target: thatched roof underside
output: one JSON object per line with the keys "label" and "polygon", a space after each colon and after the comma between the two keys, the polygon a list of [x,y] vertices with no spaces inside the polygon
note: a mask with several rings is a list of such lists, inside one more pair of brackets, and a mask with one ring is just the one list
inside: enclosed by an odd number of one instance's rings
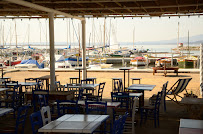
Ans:
{"label": "thatched roof underside", "polygon": [[[203,15],[203,0],[25,0],[28,2],[50,8],[76,16],[87,17],[137,17],[144,16],[142,17],[149,16],[170,16],[193,15]],[[48,18],[47,12],[42,11],[19,5],[5,1],[0,1],[0,16],[28,16],[32,17],[36,16],[44,18]]]}

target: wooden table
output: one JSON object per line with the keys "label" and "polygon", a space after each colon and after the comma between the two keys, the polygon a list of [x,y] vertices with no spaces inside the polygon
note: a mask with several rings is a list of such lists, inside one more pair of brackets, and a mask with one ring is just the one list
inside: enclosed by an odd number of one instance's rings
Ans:
{"label": "wooden table", "polygon": [[0,92],[3,92],[9,90],[11,88],[0,88]]}
{"label": "wooden table", "polygon": [[1,77],[0,79],[8,81],[11,81],[11,77]]}
{"label": "wooden table", "polygon": [[179,134],[203,134],[203,120],[186,119],[180,119],[180,121]]}
{"label": "wooden table", "polygon": [[129,76],[130,78],[129,74],[129,70],[134,69],[131,67],[123,67],[119,68],[119,70],[123,70],[124,72],[124,92],[125,90],[125,72],[127,69],[128,73],[128,88],[129,86]]}
{"label": "wooden table", "polygon": [[[56,99],[59,100],[69,100],[74,99],[74,91],[53,91],[51,92],[50,90],[49,95],[49,99],[48,97],[49,101],[51,100],[55,101]],[[25,98],[26,101],[31,100],[33,99],[32,94],[32,92],[26,92],[26,98],[25,96],[26,100]],[[43,94],[44,93],[40,91],[39,90],[39,94]],[[37,90],[36,92],[35,90],[35,94],[38,94]],[[45,93],[46,93],[48,92],[43,92]]]}
{"label": "wooden table", "polygon": [[142,93],[142,96],[140,96],[139,101],[139,107],[145,106],[144,105],[144,91],[152,91],[156,85],[141,84],[134,84],[132,85],[126,89],[130,90]]}
{"label": "wooden table", "polygon": [[81,81],[80,74],[81,70],[86,70],[86,74],[87,73],[87,69],[91,68],[89,67],[84,68],[82,67],[77,67],[74,69],[79,71],[79,83],[81,83],[80,79]]}
{"label": "wooden table", "polygon": [[[23,86],[27,87],[28,86],[35,86],[39,83],[35,82],[18,82],[19,88],[19,94],[22,94],[23,93],[22,88]],[[14,86],[17,84],[15,83],[8,83],[6,85],[10,86]],[[22,99],[24,98],[20,98],[20,105],[22,105]],[[24,96],[22,95],[21,95],[22,97]]]}
{"label": "wooden table", "polygon": [[180,68],[176,67],[154,67],[152,68],[153,70],[153,74],[154,76],[156,72],[157,74],[157,70],[164,70],[164,75],[166,78],[167,70],[174,70],[174,74],[175,72],[178,77],[178,69]]}
{"label": "wooden table", "polygon": [[[46,81],[46,88],[48,91],[49,87],[49,83],[50,75],[44,75],[46,76],[42,76],[37,79],[45,81],[44,80]],[[55,75],[55,81],[57,81],[57,79],[56,79],[58,75]]]}
{"label": "wooden table", "polygon": [[13,112],[13,109],[11,108],[0,108],[0,116],[2,116],[11,112]]}
{"label": "wooden table", "polygon": [[109,117],[109,115],[93,115],[75,114],[67,114],[63,116],[54,121],[53,121],[39,129],[38,132],[50,132],[61,133],[59,132],[66,133],[92,133],[97,127],[101,125],[101,123],[108,119]]}

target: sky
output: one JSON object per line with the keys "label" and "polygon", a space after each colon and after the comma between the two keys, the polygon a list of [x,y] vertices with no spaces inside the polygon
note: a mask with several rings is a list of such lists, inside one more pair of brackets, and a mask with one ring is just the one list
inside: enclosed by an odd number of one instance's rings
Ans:
{"label": "sky", "polygon": [[[189,29],[191,37],[196,35],[203,34],[203,16],[193,16],[187,17],[165,17],[139,18],[106,18],[105,22],[103,18],[86,18],[86,43],[93,42],[103,42],[104,28],[104,21],[105,23],[105,34],[106,42],[112,41],[117,42],[133,42],[133,37],[136,42],[142,42],[153,41],[168,40],[173,39],[178,37],[178,21],[179,23],[179,37],[187,37],[188,31]],[[49,39],[48,24],[48,19],[16,19],[14,20],[7,19],[3,20],[0,20],[0,44],[4,43],[8,45],[11,43],[14,44],[16,43],[16,36],[17,38],[17,43],[31,43],[36,42],[41,43],[48,43]],[[81,34],[81,21],[74,19],[55,19],[54,23],[55,27],[55,42],[70,42],[68,43],[78,42]]]}

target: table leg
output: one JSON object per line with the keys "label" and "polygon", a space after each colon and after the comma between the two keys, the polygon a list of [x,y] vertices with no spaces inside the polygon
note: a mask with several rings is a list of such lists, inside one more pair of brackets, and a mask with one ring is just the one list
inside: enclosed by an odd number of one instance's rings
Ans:
{"label": "table leg", "polygon": [[79,84],[80,82],[80,68],[79,70]]}
{"label": "table leg", "polygon": [[2,79],[3,77],[3,67],[2,69]]}
{"label": "table leg", "polygon": [[23,93],[22,90],[22,85],[19,85],[19,89],[20,101],[20,106],[22,106]]}
{"label": "table leg", "polygon": [[46,89],[49,90],[49,79],[46,79]]}
{"label": "table leg", "polygon": [[125,69],[124,71],[124,93],[125,91]]}
{"label": "table leg", "polygon": [[129,69],[128,71],[128,88],[129,86]]}
{"label": "table leg", "polygon": [[139,102],[139,108],[140,108],[144,106],[144,91],[141,91],[141,92],[143,95],[141,97],[140,95]]}

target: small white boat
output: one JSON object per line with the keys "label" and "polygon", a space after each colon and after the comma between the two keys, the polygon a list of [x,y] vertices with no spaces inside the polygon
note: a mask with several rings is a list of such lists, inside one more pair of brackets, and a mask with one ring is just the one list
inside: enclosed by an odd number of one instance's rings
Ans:
{"label": "small white boat", "polygon": [[112,65],[114,64],[100,64],[102,70],[103,69],[107,69],[112,68]]}
{"label": "small white boat", "polygon": [[130,64],[137,66],[145,66],[147,63],[146,59],[143,57],[140,56],[136,57],[132,59],[131,58]]}

